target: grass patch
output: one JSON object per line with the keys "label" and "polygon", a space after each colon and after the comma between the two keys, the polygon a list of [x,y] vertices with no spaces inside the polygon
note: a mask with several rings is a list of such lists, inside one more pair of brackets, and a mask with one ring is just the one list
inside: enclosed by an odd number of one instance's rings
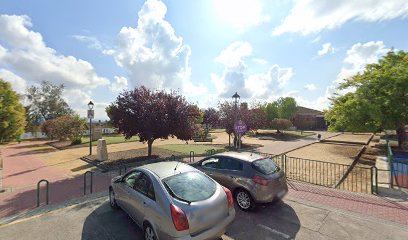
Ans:
{"label": "grass patch", "polygon": [[213,129],[209,130],[209,133],[220,133],[225,132],[225,129]]}
{"label": "grass patch", "polygon": [[167,144],[169,145],[165,145],[157,146],[157,148],[160,148],[188,155],[191,152],[189,151],[194,151],[195,155],[202,154],[206,154],[207,152],[208,151],[212,149],[218,150],[223,149],[222,147],[211,145],[190,144],[189,144]]}
{"label": "grass patch", "polygon": [[[139,141],[139,137],[135,136],[127,140],[126,140],[124,136],[120,135],[114,135],[112,136],[106,135],[101,137],[106,140],[106,145],[113,144],[128,142],[132,142]],[[82,145],[89,145],[89,137],[83,137],[82,140]],[[91,145],[95,146],[97,145],[97,141],[93,141]]]}

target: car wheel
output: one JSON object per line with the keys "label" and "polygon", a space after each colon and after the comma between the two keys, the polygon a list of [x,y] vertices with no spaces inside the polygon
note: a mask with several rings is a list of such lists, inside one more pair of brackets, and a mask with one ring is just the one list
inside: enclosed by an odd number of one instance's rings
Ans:
{"label": "car wheel", "polygon": [[146,224],[144,228],[144,234],[145,240],[157,240],[157,238],[153,229],[150,224]]}
{"label": "car wheel", "polygon": [[109,200],[111,208],[116,209],[120,208],[119,207],[117,204],[115,197],[115,196],[114,192],[112,188],[109,188]]}
{"label": "car wheel", "polygon": [[248,191],[242,189],[238,189],[240,190],[237,190],[236,195],[235,193],[236,202],[239,208],[245,211],[247,211],[254,208],[255,204],[255,203],[252,198]]}

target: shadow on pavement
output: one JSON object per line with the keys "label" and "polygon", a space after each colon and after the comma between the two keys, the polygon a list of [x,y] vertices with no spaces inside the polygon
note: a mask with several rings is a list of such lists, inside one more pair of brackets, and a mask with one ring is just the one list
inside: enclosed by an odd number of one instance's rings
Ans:
{"label": "shadow on pavement", "polygon": [[[11,216],[15,214],[20,214],[32,209],[36,208],[37,202],[37,191],[36,186],[29,186],[29,187],[11,192],[3,193],[0,194],[0,218]],[[57,180],[50,180],[49,187],[49,204],[59,203],[83,196],[84,188],[83,184],[84,182],[84,178],[82,174],[75,177]],[[110,183],[111,177],[104,175],[94,174],[93,179],[93,191],[94,193],[107,190]],[[45,202],[45,184],[43,183],[40,188],[40,200],[42,206]],[[89,193],[90,183],[88,176],[87,183],[87,193]],[[41,179],[35,179],[36,182]],[[43,177],[47,180],[46,176]]]}
{"label": "shadow on pavement", "polygon": [[128,216],[124,211],[120,209],[116,210],[111,209],[109,202],[105,202],[98,207],[88,216],[86,218],[83,227],[81,240],[92,240],[96,239],[100,240],[117,239],[121,239],[125,240],[130,239],[143,239],[143,235],[142,231]]}
{"label": "shadow on pavement", "polygon": [[253,239],[261,240],[264,239],[294,239],[299,231],[300,229],[300,221],[294,209],[284,202],[281,201],[274,204],[266,204],[258,206],[254,211],[246,212],[240,211],[236,205],[236,217],[234,222],[227,230],[226,235],[236,240]]}

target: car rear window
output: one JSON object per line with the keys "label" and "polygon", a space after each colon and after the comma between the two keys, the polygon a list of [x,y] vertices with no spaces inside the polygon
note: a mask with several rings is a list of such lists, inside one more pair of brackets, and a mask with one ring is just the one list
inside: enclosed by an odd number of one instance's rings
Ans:
{"label": "car rear window", "polygon": [[190,172],[187,172],[171,176],[164,179],[163,181],[170,193],[174,197],[188,202],[192,202],[201,201],[210,198],[214,194],[216,190],[216,186],[215,182],[208,177],[202,173],[194,171]]}
{"label": "car rear window", "polygon": [[269,175],[279,171],[280,169],[279,167],[272,159],[268,158],[262,158],[264,159],[260,159],[253,162],[252,165],[256,170],[263,174]]}

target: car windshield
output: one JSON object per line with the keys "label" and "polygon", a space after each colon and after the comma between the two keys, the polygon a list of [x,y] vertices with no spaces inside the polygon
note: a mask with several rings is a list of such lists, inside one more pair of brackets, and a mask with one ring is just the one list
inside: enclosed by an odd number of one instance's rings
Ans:
{"label": "car windshield", "polygon": [[164,179],[163,181],[168,189],[170,194],[174,197],[188,202],[192,202],[201,201],[207,199],[212,196],[215,192],[216,186],[215,182],[200,172],[193,171],[191,172],[187,172],[171,176]]}
{"label": "car windshield", "polygon": [[261,159],[254,161],[252,165],[255,169],[263,174],[269,175],[279,171],[280,169],[279,167],[272,159],[268,158],[265,158]]}

